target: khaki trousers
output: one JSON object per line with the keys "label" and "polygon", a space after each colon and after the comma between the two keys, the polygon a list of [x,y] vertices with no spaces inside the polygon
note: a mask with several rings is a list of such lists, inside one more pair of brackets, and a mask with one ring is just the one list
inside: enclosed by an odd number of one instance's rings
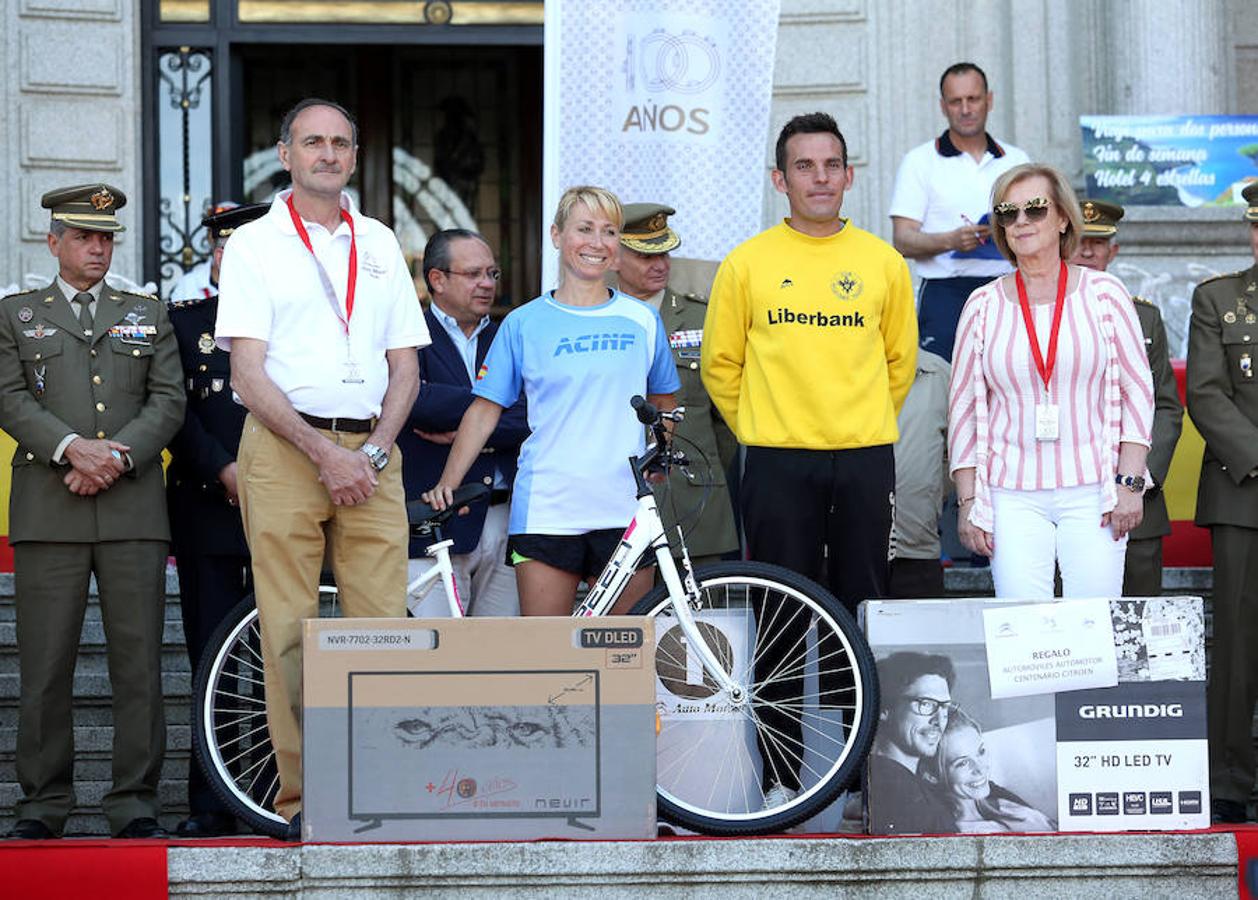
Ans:
{"label": "khaki trousers", "polygon": [[[268,722],[281,780],[275,809],[288,820],[301,809],[302,620],[318,616],[318,583],[325,555],[325,534],[342,610],[348,617],[404,617],[408,536],[400,455],[395,449],[372,497],[357,506],[335,506],[318,477],[318,469],[298,448],[271,432],[251,414],[246,420],[238,454],[241,513],[250,550],[262,642]],[[366,442],[367,435],[323,432],[327,438],[354,451]]]}

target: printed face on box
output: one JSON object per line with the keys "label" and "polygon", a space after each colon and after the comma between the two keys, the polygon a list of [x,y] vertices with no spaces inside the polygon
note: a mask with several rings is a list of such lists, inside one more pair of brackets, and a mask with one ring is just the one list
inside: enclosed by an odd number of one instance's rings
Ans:
{"label": "printed face on box", "polygon": [[990,763],[983,737],[978,728],[968,722],[948,728],[939,745],[939,766],[944,786],[951,795],[961,799],[982,800],[990,794]]}
{"label": "printed face on box", "polygon": [[906,754],[920,758],[934,755],[939,745],[947,720],[951,699],[950,692],[946,681],[941,675],[927,674],[919,677],[910,684],[903,695],[892,706],[884,726],[888,730],[890,741]]}

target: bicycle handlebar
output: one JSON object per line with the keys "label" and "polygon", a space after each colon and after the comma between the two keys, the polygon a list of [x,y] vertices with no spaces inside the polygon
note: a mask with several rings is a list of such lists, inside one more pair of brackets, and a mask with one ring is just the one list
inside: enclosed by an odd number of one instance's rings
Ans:
{"label": "bicycle handlebar", "polygon": [[660,413],[658,409],[643,397],[639,395],[635,395],[630,402],[631,407],[634,409],[641,424],[649,426],[657,424],[660,420]]}

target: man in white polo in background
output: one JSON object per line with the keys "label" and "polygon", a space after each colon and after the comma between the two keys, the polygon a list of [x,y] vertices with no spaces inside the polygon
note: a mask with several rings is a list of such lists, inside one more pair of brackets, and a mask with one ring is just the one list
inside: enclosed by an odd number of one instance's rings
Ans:
{"label": "man in white polo in background", "polygon": [[949,127],[939,136],[907,152],[898,171],[890,207],[894,247],[915,265],[915,272],[921,279],[918,301],[919,345],[951,363],[956,326],[963,305],[971,292],[996,277],[1012,270],[990,239],[989,213],[991,188],[1002,172],[1030,160],[1022,150],[994,139],[985,129],[993,98],[982,70],[971,62],[959,62],[946,69],[940,81],[940,106]]}
{"label": "man in white polo in background", "polygon": [[289,839],[301,839],[301,621],[318,615],[318,584],[327,540],[343,612],[350,617],[406,615],[407,527],[400,458],[393,445],[418,392],[417,348],[430,343],[411,275],[394,234],[380,222],[360,214],[344,190],[356,166],[357,127],[347,110],[327,100],[307,99],[294,106],[283,121],[277,151],[292,179],[292,189],[278,193],[268,214],[239,228],[228,241],[222,264],[216,340],[231,353],[232,387],[249,410],[238,454],[240,508],[251,555],[262,637],[268,721],[281,781],[274,806],[290,823]]}

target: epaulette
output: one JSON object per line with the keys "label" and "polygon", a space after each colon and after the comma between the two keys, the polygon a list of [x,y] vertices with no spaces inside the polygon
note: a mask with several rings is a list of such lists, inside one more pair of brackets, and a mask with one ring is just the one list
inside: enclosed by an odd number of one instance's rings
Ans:
{"label": "epaulette", "polygon": [[173,300],[168,303],[168,310],[173,311],[191,308],[205,303],[211,299],[215,299],[217,295],[214,297],[197,297],[175,301]]}
{"label": "epaulette", "polygon": [[693,292],[688,292],[682,295],[684,299],[705,304],[708,302],[708,298]]}
{"label": "epaulette", "polygon": [[27,288],[29,289],[22,290],[0,297],[0,302],[21,296],[38,292],[41,288]]}
{"label": "epaulette", "polygon": [[1157,306],[1152,301],[1148,299],[1138,295],[1132,295],[1131,299],[1136,303],[1142,304],[1150,306]]}
{"label": "epaulette", "polygon": [[1234,272],[1224,273],[1210,277],[1198,282],[1197,286],[1199,287],[1221,279],[1239,277],[1247,273],[1250,269],[1242,269]]}

